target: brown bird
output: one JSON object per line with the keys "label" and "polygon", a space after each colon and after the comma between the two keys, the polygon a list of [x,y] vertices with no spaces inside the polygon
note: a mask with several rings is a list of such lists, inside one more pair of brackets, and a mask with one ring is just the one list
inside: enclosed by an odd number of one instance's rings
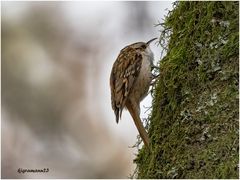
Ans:
{"label": "brown bird", "polygon": [[112,110],[113,108],[116,118],[117,124],[124,108],[127,108],[131,115],[142,139],[144,143],[147,148],[149,145],[149,140],[148,135],[141,121],[140,116],[140,103],[146,96],[148,92],[151,83],[153,79],[153,76],[151,71],[154,67],[153,62],[154,59],[153,54],[149,46],[151,42],[158,38],[154,38],[145,43],[146,42],[139,42],[131,44],[122,49],[116,60],[113,65],[110,78],[111,96]]}

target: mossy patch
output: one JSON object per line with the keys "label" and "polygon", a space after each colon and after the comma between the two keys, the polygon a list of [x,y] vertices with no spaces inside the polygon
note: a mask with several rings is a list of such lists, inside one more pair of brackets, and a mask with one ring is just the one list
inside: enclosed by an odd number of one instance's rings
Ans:
{"label": "mossy patch", "polygon": [[169,38],[169,42],[166,48],[167,53],[160,63],[160,77],[153,91],[153,107],[151,116],[149,118],[150,151],[144,148],[139,150],[137,157],[134,162],[137,164],[137,178],[238,178],[239,143],[238,138],[239,128],[239,110],[238,106],[239,100],[238,91],[239,81],[238,77],[239,69],[239,6],[238,2],[177,2],[173,11],[170,12],[162,25],[164,29],[161,39]]}

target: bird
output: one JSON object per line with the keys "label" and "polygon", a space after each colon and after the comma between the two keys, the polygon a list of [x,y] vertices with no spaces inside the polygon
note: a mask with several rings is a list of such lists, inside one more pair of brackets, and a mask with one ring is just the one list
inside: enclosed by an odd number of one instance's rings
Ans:
{"label": "bird", "polygon": [[158,38],[154,38],[146,42],[138,42],[128,45],[121,50],[119,54],[112,67],[110,78],[111,100],[111,105],[116,117],[117,124],[121,118],[122,113],[123,109],[127,109],[131,115],[145,146],[149,148],[149,138],[147,133],[140,118],[140,102],[147,96],[149,88],[154,77],[151,71],[154,67],[153,60],[154,62],[154,57],[153,53],[150,48],[150,43]]}

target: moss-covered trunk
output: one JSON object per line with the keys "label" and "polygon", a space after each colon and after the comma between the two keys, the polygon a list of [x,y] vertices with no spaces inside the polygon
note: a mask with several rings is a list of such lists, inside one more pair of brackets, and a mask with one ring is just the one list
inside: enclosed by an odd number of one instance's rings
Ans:
{"label": "moss-covered trunk", "polygon": [[163,26],[166,32],[171,33],[166,55],[160,63],[160,77],[154,89],[153,108],[150,120],[149,132],[151,143],[151,150],[141,149],[135,161],[137,165],[138,172],[137,177],[140,178],[238,178],[239,142],[238,137],[239,118],[238,97],[239,46],[239,6],[238,2],[178,2],[173,11],[169,13]]}

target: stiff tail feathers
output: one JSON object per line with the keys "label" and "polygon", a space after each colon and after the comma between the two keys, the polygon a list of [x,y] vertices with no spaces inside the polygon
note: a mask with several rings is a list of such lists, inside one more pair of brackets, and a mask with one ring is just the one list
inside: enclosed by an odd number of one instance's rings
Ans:
{"label": "stiff tail feathers", "polygon": [[116,122],[118,125],[119,119],[121,119],[122,113],[122,109],[118,108],[115,110]]}
{"label": "stiff tail feathers", "polygon": [[134,109],[132,105],[133,104],[128,104],[127,108],[131,115],[137,128],[139,132],[140,136],[142,139],[145,145],[145,146],[149,147],[149,138],[147,133],[143,125],[139,116]]}

